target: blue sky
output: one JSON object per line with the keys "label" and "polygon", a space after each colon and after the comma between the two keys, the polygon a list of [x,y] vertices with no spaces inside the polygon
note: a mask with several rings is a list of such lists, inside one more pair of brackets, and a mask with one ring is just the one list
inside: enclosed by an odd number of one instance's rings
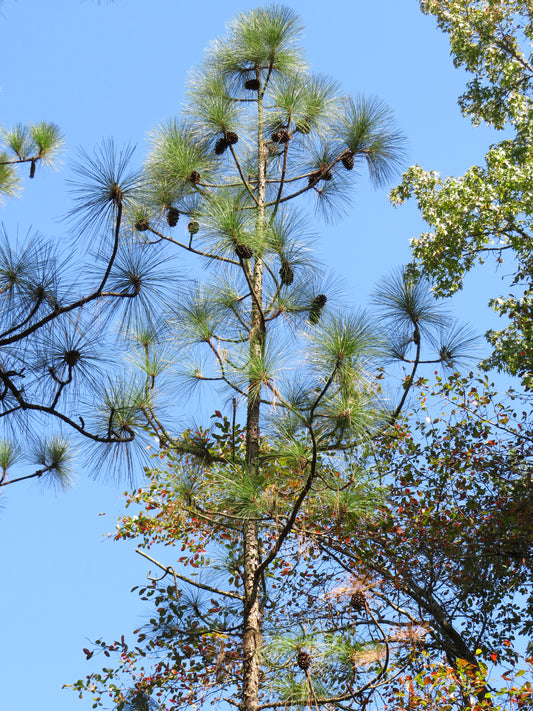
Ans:
{"label": "blue sky", "polygon": [[[188,71],[202,59],[204,48],[223,31],[226,21],[257,3],[167,0],[117,0],[113,3],[75,0],[5,0],[0,17],[0,124],[8,128],[18,122],[45,120],[57,122],[65,135],[65,149],[58,172],[39,171],[35,180],[25,181],[23,197],[0,207],[0,217],[11,234],[25,234],[30,226],[62,244],[67,226],[60,219],[71,205],[64,184],[78,146],[90,150],[104,137],[114,137],[116,144],[138,143],[138,161],[142,160],[149,130],[179,113]],[[106,538],[120,512],[125,482],[90,479],[90,472],[80,468],[78,485],[68,493],[55,495],[34,484],[18,484],[7,488],[0,509],[2,584],[0,588],[0,662],[1,706],[8,711],[66,711],[91,709],[90,699],[78,701],[73,693],[60,688],[90,670],[82,650],[90,639],[118,637],[136,626],[148,612],[128,590],[143,581],[148,568],[129,543],[114,544]],[[334,77],[348,93],[377,95],[391,106],[409,142],[406,166],[415,162],[448,175],[461,173],[481,158],[494,135],[484,128],[474,129],[460,114],[455,101],[466,81],[463,74],[453,68],[446,39],[436,28],[433,20],[422,15],[415,0],[294,1],[289,3],[305,24],[304,45],[312,70]],[[317,221],[312,227],[319,236],[316,246],[319,256],[339,276],[346,304],[363,306],[378,279],[409,259],[409,239],[423,228],[412,204],[395,210],[387,202],[387,189],[373,191],[362,173],[353,204],[346,217],[332,225]],[[502,273],[487,270],[468,280],[465,291],[451,305],[455,313],[482,332],[495,321],[485,306],[489,295],[498,290]],[[189,411],[198,403],[183,404]],[[100,667],[103,658],[93,658]]]}

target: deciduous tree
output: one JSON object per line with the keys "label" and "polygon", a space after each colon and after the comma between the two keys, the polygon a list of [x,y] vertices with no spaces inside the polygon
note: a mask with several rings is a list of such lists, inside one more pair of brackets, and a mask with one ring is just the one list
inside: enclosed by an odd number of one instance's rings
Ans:
{"label": "deciduous tree", "polygon": [[167,450],[153,456],[156,466],[147,473],[148,484],[128,494],[128,506],[134,510],[117,525],[116,539],[138,539],[138,552],[151,562],[150,582],[136,589],[152,610],[151,619],[130,638],[108,643],[101,640],[85,653],[115,657],[104,668],[73,685],[81,693],[90,692],[98,706],[109,695],[120,708],[135,696],[168,709],[226,701],[239,706],[244,665],[242,640],[244,556],[241,525],[252,518],[256,523],[263,552],[271,550],[286,531],[283,547],[263,568],[259,594],[261,617],[259,708],[419,708],[468,709],[473,697],[478,709],[511,709],[531,698],[530,659],[522,659],[533,619],[531,607],[531,522],[523,513],[530,495],[531,425],[527,416],[516,412],[519,398],[503,403],[486,378],[451,375],[431,385],[424,379],[415,384],[422,407],[396,420],[395,427],[347,456],[328,461],[321,455],[319,474],[288,531],[286,526],[301,488],[300,472],[291,460],[275,451],[264,437],[260,442],[262,488],[242,474],[246,432],[217,411],[212,428],[184,434],[202,442],[211,462],[202,467],[193,458]]}
{"label": "deciduous tree", "polygon": [[496,289],[490,305],[510,323],[504,328],[487,334],[494,351],[484,365],[519,375],[528,388],[532,384],[531,317],[532,313],[531,192],[532,163],[531,146],[533,66],[531,51],[533,17],[530,3],[519,0],[496,2],[489,0],[424,0],[421,4],[423,11],[436,17],[440,28],[449,36],[452,56],[455,64],[465,68],[472,78],[459,101],[462,111],[476,124],[483,122],[499,130],[505,130],[505,137],[491,146],[482,164],[474,166],[459,178],[441,178],[438,173],[414,166],[406,172],[400,185],[391,193],[392,201],[397,205],[413,197],[431,230],[412,240],[415,272],[422,273],[432,280],[436,295],[451,295],[462,287],[464,276],[477,264],[492,256],[498,265],[508,256],[513,276],[509,293],[500,295]]}
{"label": "deciduous tree", "polygon": [[[532,542],[531,521],[531,421],[523,400],[517,393],[498,394],[486,377],[454,375],[437,379],[432,387],[425,378],[418,381],[419,405],[414,412],[398,419],[394,431],[375,444],[371,456],[384,482],[390,482],[382,519],[370,527],[364,526],[352,535],[351,545],[334,541],[333,546],[338,556],[351,563],[352,568],[383,579],[383,592],[403,609],[411,609],[416,614],[426,656],[419,668],[419,692],[424,685],[421,680],[434,678],[426,670],[444,662],[448,672],[436,675],[441,682],[453,680],[463,692],[449,708],[463,708],[463,699],[473,693],[487,708],[493,705],[489,694],[497,688],[496,662],[510,671],[519,668],[517,649],[531,656],[531,646],[527,647],[533,621],[531,581]],[[526,677],[527,683],[516,696],[530,697],[532,680]],[[506,703],[513,704],[511,693]]]}

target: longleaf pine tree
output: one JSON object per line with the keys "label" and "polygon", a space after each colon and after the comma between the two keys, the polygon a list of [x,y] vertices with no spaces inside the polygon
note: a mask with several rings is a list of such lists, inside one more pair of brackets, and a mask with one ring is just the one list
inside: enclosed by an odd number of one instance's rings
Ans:
{"label": "longleaf pine tree", "polygon": [[[93,156],[81,151],[75,179],[70,184],[76,198],[70,215],[73,232],[69,256],[65,257],[63,240],[61,247],[32,229],[23,240],[16,240],[5,225],[0,228],[0,421],[5,438],[0,440],[0,488],[29,479],[40,479],[64,488],[72,482],[73,464],[72,435],[85,443],[85,451],[104,459],[116,457],[118,444],[127,456],[144,423],[145,388],[130,380],[122,384],[108,350],[122,348],[124,332],[139,318],[152,318],[160,305],[161,290],[168,290],[172,275],[168,263],[159,271],[159,255],[124,232],[125,214],[139,175],[127,167],[133,149],[116,150],[112,141],[103,141]],[[30,129],[19,128],[8,134],[8,142],[21,163],[49,159],[60,138],[56,127],[40,124]],[[13,476],[22,459],[32,466],[31,473]],[[79,243],[91,247],[79,255]],[[12,162],[3,165],[13,169]]]}
{"label": "longleaf pine tree", "polygon": [[[177,291],[163,328],[153,322],[132,332],[134,361],[144,371],[146,395],[139,410],[160,448],[161,465],[170,467],[168,486],[152,471],[154,485],[131,501],[161,514],[159,520],[141,513],[121,526],[119,538],[146,534],[145,546],[168,540],[168,531],[184,548],[181,564],[208,571],[223,582],[179,573],[166,563],[156,562],[176,583],[161,589],[150,648],[100,644],[107,656],[118,649],[127,664],[170,648],[177,651],[174,663],[161,661],[151,675],[141,665],[130,692],[118,687],[111,668],[73,686],[81,692],[107,688],[119,709],[150,707],[150,694],[165,685],[171,707],[224,699],[246,711],[281,706],[340,706],[377,684],[386,666],[371,649],[370,681],[355,680],[350,654],[364,650],[338,635],[332,615],[329,630],[311,619],[279,649],[263,642],[284,615],[283,594],[275,596],[269,581],[293,569],[299,574],[298,543],[319,529],[321,516],[353,519],[370,514],[378,496],[357,471],[356,452],[399,415],[400,406],[386,410],[378,401],[373,375],[382,345],[365,316],[331,308],[331,283],[311,257],[305,214],[317,209],[328,216],[346,204],[353,175],[366,165],[372,182],[379,186],[393,174],[402,158],[402,138],[387,107],[376,99],[346,97],[332,80],[310,74],[298,44],[301,28],[298,18],[287,8],[272,6],[241,14],[229,24],[226,36],[213,42],[203,63],[190,77],[189,97],[182,119],[167,122],[154,131],[142,187],[127,214],[133,231],[156,251],[170,243],[210,271],[208,281],[195,281]],[[418,286],[400,278],[378,299],[388,320],[393,312],[399,317],[394,352],[411,370],[404,383],[407,393],[421,359],[420,341],[447,321]],[[218,412],[214,432],[193,425],[181,435],[163,405],[174,400],[169,363],[178,360],[182,388],[213,384],[220,388],[225,416]],[[280,675],[295,654],[303,680],[289,678],[286,687],[264,684],[264,664],[267,655],[276,656]],[[307,647],[321,643],[334,676],[319,687],[311,680]],[[201,594],[212,593],[211,608],[203,611],[194,595],[189,606],[177,580]],[[217,568],[203,548],[218,545],[226,561]],[[455,350],[450,345],[429,362],[451,360]],[[328,577],[327,570],[316,578],[316,603]],[[369,614],[366,620],[382,642],[387,636]],[[308,566],[315,567],[314,554],[308,555]]]}
{"label": "longleaf pine tree", "polygon": [[[372,403],[366,364],[376,350],[376,341],[360,318],[327,314],[327,292],[307,258],[302,224],[292,204],[300,197],[306,208],[312,199],[328,212],[343,195],[355,164],[367,164],[372,180],[378,185],[391,175],[401,155],[401,139],[388,109],[376,100],[344,98],[333,81],[309,74],[297,42],[301,28],[298,18],[287,8],[272,6],[241,14],[229,25],[227,36],[212,43],[204,62],[192,76],[184,120],[168,122],[153,133],[153,148],[147,164],[146,199],[133,219],[136,229],[161,239],[178,241],[159,228],[163,217],[171,228],[183,213],[188,222],[189,242],[181,245],[213,264],[213,280],[209,285],[193,286],[175,310],[175,332],[185,346],[202,345],[212,357],[209,365],[202,355],[190,368],[192,379],[225,383],[231,395],[245,402],[245,454],[239,465],[242,484],[258,493],[267,486],[260,446],[263,407],[274,409],[275,447],[282,449],[301,482],[285,523],[269,550],[263,550],[256,515],[242,517],[242,579],[243,591],[241,708],[251,711],[259,706],[261,628],[260,587],[264,569],[279,551],[321,469],[320,456],[356,446],[374,425],[376,408]],[[173,442],[172,434],[155,424],[157,434],[166,442]],[[302,335],[293,351],[284,339]]]}

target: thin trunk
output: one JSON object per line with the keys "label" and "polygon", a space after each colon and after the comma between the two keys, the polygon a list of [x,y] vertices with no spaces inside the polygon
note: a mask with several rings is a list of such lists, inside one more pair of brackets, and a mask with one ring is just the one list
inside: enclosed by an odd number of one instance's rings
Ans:
{"label": "thin trunk", "polygon": [[259,599],[255,591],[255,572],[259,564],[259,544],[257,526],[255,522],[247,521],[244,525],[244,564],[243,569],[245,597],[244,605],[245,612],[243,636],[243,659],[242,702],[241,707],[242,711],[256,711],[258,706],[259,686],[259,658],[258,651],[261,643]]}
{"label": "thin trunk", "polygon": [[[259,601],[256,591],[256,574],[260,561],[260,547],[259,534],[256,521],[245,521],[243,525],[243,567],[245,599],[244,604],[243,654],[242,711],[256,711],[259,704],[259,650],[261,642],[260,614]],[[250,352],[252,357],[261,355],[265,340],[265,325],[262,310],[262,290],[263,262],[261,256],[256,256],[251,281],[254,292],[251,313]],[[251,381],[247,407],[246,440],[246,460],[250,475],[254,480],[257,469],[259,445],[260,392]],[[266,175],[266,164],[263,140],[263,98],[260,90],[258,96],[258,131],[257,136],[258,158],[258,184],[257,191],[258,209],[256,227],[257,235],[260,242],[264,231]],[[257,78],[260,79],[260,74],[257,70]]]}

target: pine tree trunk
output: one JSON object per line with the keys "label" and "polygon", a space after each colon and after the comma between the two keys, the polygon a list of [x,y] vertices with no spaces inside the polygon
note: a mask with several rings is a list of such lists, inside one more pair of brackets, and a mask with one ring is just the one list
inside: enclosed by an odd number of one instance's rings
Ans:
{"label": "pine tree trunk", "polygon": [[[244,607],[242,705],[242,711],[255,711],[259,704],[259,651],[261,636],[259,598],[257,592],[256,572],[260,562],[260,543],[256,521],[245,521],[243,525],[243,569],[245,598]],[[260,256],[256,256],[252,275],[250,279],[254,293],[252,299],[250,341],[250,355],[256,357],[262,353],[265,340],[265,325],[262,312],[262,291],[263,261]],[[246,462],[253,481],[258,467],[260,406],[260,392],[251,381],[248,397],[246,432]],[[258,156],[258,178],[257,197],[258,203],[256,229],[258,241],[263,237],[265,213],[266,161],[263,140],[263,118],[262,93],[258,91],[258,132],[257,136]],[[260,80],[260,74],[257,70],[256,77]]]}
{"label": "pine tree trunk", "polygon": [[259,598],[255,591],[255,575],[259,562],[259,544],[257,526],[254,521],[246,521],[244,525],[244,568],[245,610],[243,640],[243,667],[242,698],[241,711],[255,711],[258,706],[259,684],[259,661],[258,650],[260,646],[260,621]]}

